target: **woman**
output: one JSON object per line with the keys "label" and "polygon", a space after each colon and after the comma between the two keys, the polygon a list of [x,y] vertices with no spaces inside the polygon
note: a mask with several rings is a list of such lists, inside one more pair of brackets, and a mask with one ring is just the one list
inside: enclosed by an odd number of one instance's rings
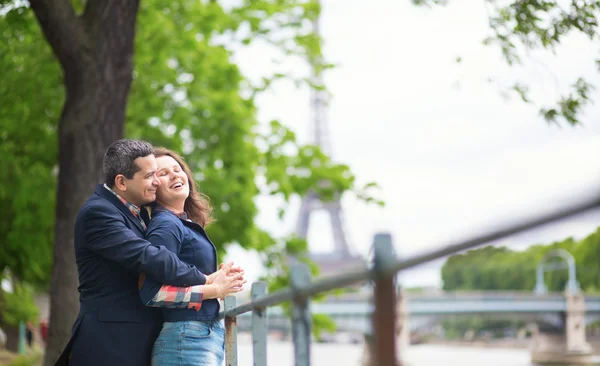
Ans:
{"label": "woman", "polygon": [[223,320],[218,320],[219,306],[218,299],[241,290],[244,282],[240,268],[231,268],[232,262],[217,271],[217,257],[216,250],[203,228],[212,221],[210,216],[211,208],[205,198],[198,192],[189,167],[178,154],[163,148],[156,148],[155,153],[157,160],[157,175],[161,183],[157,191],[156,202],[152,209],[151,219],[146,232],[146,239],[155,245],[163,245],[177,254],[182,261],[196,266],[202,273],[213,273],[207,279],[207,285],[180,288],[158,284],[148,278],[144,283],[140,291],[143,300],[148,306],[161,306],[164,322],[160,334],[155,342],[152,353],[152,366],[184,365],[222,366],[224,354],[224,329]]}

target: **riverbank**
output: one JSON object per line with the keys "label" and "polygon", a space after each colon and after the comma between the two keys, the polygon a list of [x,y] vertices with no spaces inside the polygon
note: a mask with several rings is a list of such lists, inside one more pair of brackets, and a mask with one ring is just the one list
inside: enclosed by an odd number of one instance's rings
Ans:
{"label": "riverbank", "polygon": [[423,344],[441,346],[463,347],[470,348],[493,348],[516,349],[528,349],[530,340],[502,339],[497,340],[489,340],[491,341],[479,340],[470,341],[462,340],[430,340],[424,341],[418,344]]}
{"label": "riverbank", "polygon": [[[465,347],[443,346],[423,344],[410,347],[402,353],[401,358],[409,366],[531,366],[529,351],[524,349],[482,349]],[[335,365],[354,366],[361,366],[363,350],[363,345],[349,344],[319,343],[313,343],[311,347],[311,364],[317,366]],[[294,366],[294,353],[293,344],[288,341],[274,341],[267,344],[267,358],[270,364],[281,366]],[[241,342],[238,346],[238,366],[253,366],[252,342]]]}
{"label": "riverbank", "polygon": [[[437,346],[459,347],[464,348],[478,348],[501,349],[528,349],[530,344],[530,339],[519,340],[517,339],[495,339],[490,341],[482,340],[475,340],[471,341],[461,340],[430,340],[424,341],[418,344],[423,344]],[[600,340],[587,341],[592,346],[593,354],[600,355]]]}
{"label": "riverbank", "polygon": [[[510,366],[533,366],[530,362],[530,352],[526,349],[507,348],[496,347],[498,343],[484,345],[480,342],[467,342],[463,347],[457,342],[449,342],[445,345],[423,344],[411,346],[400,355],[406,364],[410,366]],[[348,366],[361,366],[361,362],[363,350],[362,345],[350,344],[313,343],[311,347],[311,364],[317,366],[334,364]],[[294,350],[292,342],[273,339],[268,342],[267,351],[267,358],[270,364],[281,366],[294,366]],[[238,366],[253,366],[253,354],[251,338],[240,339],[238,346]],[[41,365],[41,363],[18,363],[19,366]],[[0,366],[10,365],[0,362]],[[10,361],[14,361],[13,354]]]}

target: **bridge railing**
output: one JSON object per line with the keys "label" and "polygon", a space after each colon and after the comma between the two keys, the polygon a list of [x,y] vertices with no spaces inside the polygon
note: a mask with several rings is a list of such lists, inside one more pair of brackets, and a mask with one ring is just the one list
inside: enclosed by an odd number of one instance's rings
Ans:
{"label": "bridge railing", "polygon": [[320,293],[346,287],[369,280],[374,282],[374,311],[372,317],[373,332],[372,365],[395,366],[399,364],[396,346],[396,296],[394,279],[397,272],[410,268],[528,230],[600,207],[600,195],[590,200],[565,207],[513,225],[509,225],[486,234],[417,255],[404,260],[397,260],[394,253],[391,234],[376,234],[374,240],[374,259],[372,267],[357,270],[334,276],[326,277],[311,281],[309,269],[305,264],[294,265],[291,270],[291,282],[290,287],[266,295],[266,285],[262,282],[252,283],[250,302],[238,305],[234,296],[225,297],[224,311],[220,313],[220,318],[225,318],[226,334],[225,356],[227,366],[237,366],[237,331],[236,316],[252,311],[252,337],[254,366],[267,366],[267,308],[291,301],[292,305],[291,315],[295,365],[299,366],[310,365],[311,316],[309,306],[311,297]]}

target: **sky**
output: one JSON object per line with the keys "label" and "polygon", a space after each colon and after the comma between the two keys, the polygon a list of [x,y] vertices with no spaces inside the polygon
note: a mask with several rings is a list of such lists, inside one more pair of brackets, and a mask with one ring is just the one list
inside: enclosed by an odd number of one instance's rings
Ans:
{"label": "sky", "polygon": [[[594,59],[598,51],[582,36],[571,36],[553,53],[545,51],[527,52],[523,66],[510,68],[502,59],[498,47],[481,45],[488,32],[485,2],[451,1],[447,7],[417,8],[409,1],[387,0],[324,0],[321,24],[325,58],[337,66],[326,73],[325,82],[333,97],[327,114],[334,160],[350,166],[359,184],[376,181],[381,189],[375,194],[386,202],[384,207],[365,204],[349,193],[342,198],[346,233],[355,254],[367,255],[376,232],[391,232],[398,256],[407,257],[473,236],[574,202],[597,193],[600,180],[600,109],[597,104],[587,107],[580,127],[548,125],[539,114],[538,107],[523,103],[516,95],[508,97],[501,91],[518,81],[529,84],[532,100],[549,107],[581,75],[600,87]],[[292,82],[281,82],[257,98],[259,120],[265,122],[276,118],[296,132],[301,142],[310,142],[310,98],[308,88],[297,88]],[[523,249],[530,245],[586,236],[600,226],[600,209],[586,214],[497,242],[515,249]],[[258,43],[234,54],[241,69],[251,80],[278,70],[302,74],[308,67],[293,58],[277,65],[272,62],[275,52],[266,45]],[[257,200],[259,208],[258,225],[276,235],[285,235],[293,231],[299,208],[299,199],[294,199],[283,222],[277,218],[278,200],[261,195]],[[308,240],[310,251],[327,252],[333,248],[329,219],[324,212],[316,212],[312,217]],[[401,282],[407,286],[441,286],[440,270],[443,260],[404,273]],[[258,259],[234,247],[229,250],[228,258],[245,267],[249,280],[255,279],[262,271]],[[600,103],[600,94],[594,91],[593,98]]]}

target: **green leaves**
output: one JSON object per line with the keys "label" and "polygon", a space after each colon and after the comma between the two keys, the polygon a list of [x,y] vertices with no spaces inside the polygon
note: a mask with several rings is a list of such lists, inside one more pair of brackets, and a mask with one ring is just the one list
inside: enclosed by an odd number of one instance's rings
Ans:
{"label": "green leaves", "polygon": [[[570,238],[546,245],[534,245],[523,251],[515,251],[502,247],[485,247],[449,257],[442,269],[442,277],[444,290],[514,290],[533,291],[536,279],[536,269],[541,260],[548,251],[559,248],[567,250],[575,257],[577,269],[577,277],[583,290],[587,292],[597,292],[600,288],[599,276],[600,272],[600,226],[596,231],[584,239],[579,241]],[[568,278],[567,270],[545,272],[545,282],[550,291],[563,291]]]}
{"label": "green leaves", "polygon": [[309,145],[301,146],[296,143],[294,133],[276,121],[272,121],[267,131],[263,134],[258,136],[259,146],[265,146],[261,161],[265,168],[264,173],[267,185],[267,193],[274,195],[282,195],[286,203],[293,194],[303,195],[314,189],[324,200],[332,200],[336,194],[351,189],[354,183],[354,177],[350,172],[349,167],[341,164],[335,164],[316,146]]}
{"label": "green leaves", "polygon": [[[312,31],[311,22],[318,16],[320,9],[317,1],[291,0],[249,0],[232,7],[226,7],[215,1],[177,0],[150,0],[141,2],[137,20],[133,81],[129,95],[125,133],[127,137],[143,139],[181,152],[193,171],[201,191],[210,197],[217,221],[206,228],[222,257],[228,244],[237,243],[244,248],[257,251],[264,261],[273,290],[287,284],[288,256],[292,255],[309,264],[315,276],[318,270],[306,257],[306,241],[292,236],[275,238],[256,225],[257,207],[254,198],[261,192],[283,197],[285,204],[293,197],[314,190],[326,201],[351,190],[364,200],[380,203],[369,195],[374,183],[359,189],[348,166],[335,163],[315,146],[304,146],[297,143],[295,134],[278,121],[262,124],[258,120],[254,97],[278,80],[290,76],[277,71],[263,77],[263,84],[251,86],[234,61],[235,50],[259,39],[277,47],[282,55],[300,57],[320,71],[330,68],[321,55],[321,41]],[[15,279],[38,286],[47,286],[51,266],[57,172],[57,124],[64,99],[62,72],[29,8],[12,8],[0,17],[0,32],[3,36],[3,51],[0,55],[0,69],[7,70],[0,85],[0,97],[4,102],[0,108],[0,151],[6,159],[5,174],[0,176],[0,243],[0,271],[8,268]],[[72,0],[78,14],[84,9],[85,1]],[[298,82],[307,82],[308,76],[295,76]],[[318,324],[328,327],[326,319],[315,319]],[[281,207],[281,218],[287,207]],[[323,84],[313,86],[324,90]]]}
{"label": "green leaves", "polygon": [[[153,143],[181,151],[195,173],[201,190],[211,198],[217,221],[207,229],[222,254],[226,244],[235,242],[248,249],[264,250],[277,241],[255,226],[254,219],[257,213],[254,198],[261,190],[273,195],[282,196],[286,202],[294,195],[302,195],[314,188],[328,198],[352,188],[354,179],[348,167],[334,163],[314,146],[298,146],[294,133],[275,120],[265,126],[257,122],[254,101],[256,94],[268,89],[273,82],[288,76],[280,73],[264,76],[262,85],[252,86],[249,96],[242,87],[248,83],[232,60],[232,42],[241,46],[258,37],[278,46],[284,54],[300,55],[309,62],[320,60],[320,40],[306,27],[319,11],[318,3],[301,1],[248,1],[227,10],[216,2],[179,1],[175,2],[156,0],[143,3],[138,18],[134,80],[127,112],[126,136],[147,139]],[[329,65],[316,63],[324,69]],[[329,182],[320,187],[318,182]],[[285,210],[282,206],[281,217]]]}
{"label": "green leaves", "polygon": [[[293,1],[247,1],[237,7],[226,9],[216,2],[154,0],[142,2],[138,18],[134,78],[127,110],[126,136],[147,140],[182,152],[194,171],[201,190],[211,198],[217,222],[207,228],[223,255],[226,244],[236,242],[245,248],[266,251],[279,242],[253,224],[257,211],[253,198],[259,193],[258,178],[263,177],[271,194],[284,196],[286,200],[315,188],[326,197],[351,189],[354,179],[346,166],[335,164],[315,147],[297,145],[294,133],[275,121],[262,130],[256,118],[255,94],[270,87],[272,81],[288,76],[278,73],[267,77],[266,82],[249,97],[241,90],[246,80],[232,60],[232,53],[220,38],[240,33],[242,27],[249,26],[248,38],[277,39],[307,60],[320,60],[320,41],[306,26],[320,11],[317,2]],[[5,174],[0,177],[0,199],[3,209],[0,213],[0,268],[9,268],[16,278],[41,285],[47,284],[51,265],[57,168],[56,129],[64,94],[61,71],[30,10],[16,7],[0,17],[0,30],[5,46],[0,57],[0,69],[7,70],[0,85],[0,96],[4,102],[0,110],[0,151],[6,158]],[[287,249],[304,248],[290,241]],[[84,2],[74,2],[81,11]],[[236,42],[236,37],[231,37],[228,42]],[[320,187],[317,182],[329,182]]]}
{"label": "green leaves", "polygon": [[[493,6],[497,13],[489,19],[493,35],[488,41],[496,43],[500,46],[506,61],[511,65],[521,62],[520,50],[530,50],[540,48],[555,49],[566,36],[573,32],[582,33],[592,40],[597,40],[597,17],[600,10],[600,3],[594,2],[572,2],[568,8],[563,7],[554,1],[516,1],[504,7]],[[580,77],[574,84],[572,92],[560,98],[555,108],[541,108],[540,113],[547,122],[558,124],[561,119],[572,125],[580,124],[580,116],[585,106],[589,101],[589,91],[594,87]],[[527,89],[522,87],[515,90],[525,102],[530,103],[529,99],[525,97],[523,91]]]}
{"label": "green leaves", "polygon": [[37,318],[39,312],[33,298],[33,289],[29,286],[23,283],[15,282],[13,285],[13,292],[4,292],[1,297],[2,301],[0,304],[1,318],[4,323],[13,326],[18,326],[21,321],[25,322],[30,321],[37,322]]}
{"label": "green leaves", "polygon": [[564,118],[570,125],[575,125],[580,123],[578,117],[586,105],[590,103],[589,95],[591,91],[595,89],[593,85],[580,77],[572,87],[573,92],[566,96],[562,97],[558,104],[558,108],[542,109],[540,112],[547,122],[558,124],[557,118],[560,116]]}
{"label": "green leaves", "polygon": [[[554,52],[563,40],[571,34],[582,34],[597,46],[598,38],[598,18],[600,14],[600,1],[572,1],[567,3],[556,1],[532,0],[512,0],[508,2],[489,1],[485,2],[488,10],[489,26],[492,34],[483,40],[484,44],[499,47],[506,62],[512,66],[519,66],[532,50],[545,49]],[[554,107],[540,107],[540,113],[547,122],[557,124],[564,122],[570,125],[576,125],[581,123],[581,115],[586,105],[590,102],[588,92],[593,88],[591,84],[580,77],[574,84],[572,91],[559,98]],[[518,82],[513,89],[525,103],[539,104],[526,96],[527,85]],[[414,0],[415,5],[444,5],[447,1],[439,0]]]}
{"label": "green leaves", "polygon": [[13,276],[17,279],[41,286],[48,284],[52,258],[52,246],[57,168],[57,150],[56,131],[61,105],[64,99],[60,68],[56,62],[38,27],[30,10],[22,7],[13,9],[0,18],[0,32],[3,36],[3,51],[0,55],[0,69],[5,70],[0,88],[0,98],[3,102],[0,107],[0,153],[4,158],[4,172],[0,177],[0,246],[0,271],[9,268]]}
{"label": "green leaves", "polygon": [[324,314],[312,314],[312,321],[314,333],[316,338],[320,339],[323,332],[327,332],[332,333],[336,331],[336,325],[334,321],[328,316]]}
{"label": "green leaves", "polygon": [[528,92],[528,87],[525,85],[523,85],[518,83],[513,86],[513,90],[518,93],[518,94],[522,100],[523,101],[527,103],[531,101],[530,100],[527,94]]}

